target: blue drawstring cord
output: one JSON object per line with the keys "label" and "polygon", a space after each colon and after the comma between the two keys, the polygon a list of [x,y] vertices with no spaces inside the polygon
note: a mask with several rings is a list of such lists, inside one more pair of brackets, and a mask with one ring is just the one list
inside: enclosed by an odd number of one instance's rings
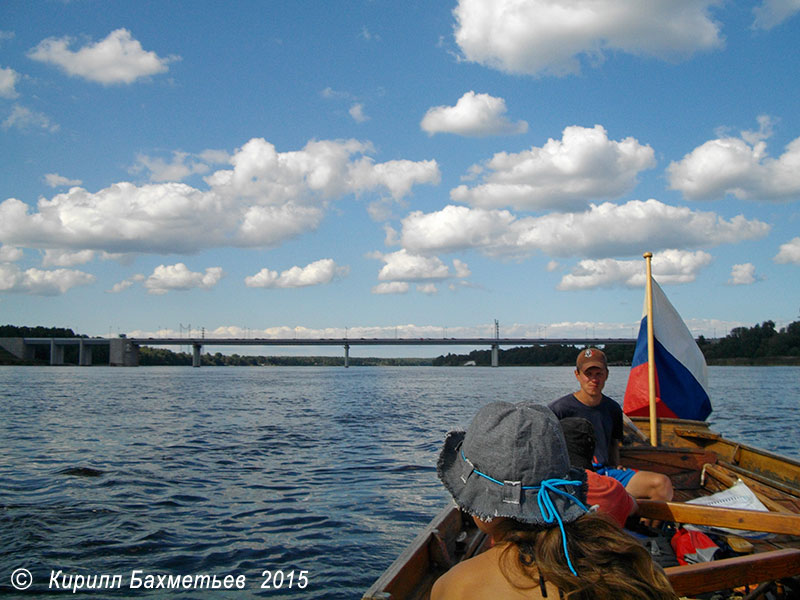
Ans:
{"label": "blue drawstring cord", "polygon": [[557,522],[562,536],[563,547],[568,567],[574,576],[578,576],[571,562],[567,546],[566,534],[561,516],[554,504],[550,496],[550,492],[554,492],[574,502],[586,511],[589,509],[578,499],[562,490],[557,489],[556,486],[571,485],[580,485],[581,481],[572,481],[560,479],[550,479],[542,481],[537,496],[537,501],[543,517],[546,523]]}
{"label": "blue drawstring cord", "polygon": [[[578,575],[572,564],[568,550],[565,530],[562,518],[549,493],[555,493],[573,502],[585,511],[589,511],[588,507],[576,497],[563,490],[558,489],[559,486],[579,486],[583,483],[578,480],[548,479],[541,482],[539,486],[521,486],[521,490],[538,490],[537,501],[539,508],[545,523],[550,524],[555,521],[558,525],[561,533],[563,546],[568,568],[574,576]],[[474,473],[500,486],[505,486],[504,482],[498,480],[477,470],[465,456],[462,449],[461,454],[464,461],[469,463]]]}

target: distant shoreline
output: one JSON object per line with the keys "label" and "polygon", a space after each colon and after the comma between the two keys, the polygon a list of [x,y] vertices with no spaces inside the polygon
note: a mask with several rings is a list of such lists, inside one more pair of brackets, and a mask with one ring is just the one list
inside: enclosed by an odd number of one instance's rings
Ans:
{"label": "distant shoreline", "polygon": [[[302,357],[298,358],[282,356],[260,358],[274,359],[274,361],[257,364],[212,364],[204,363],[202,367],[260,367],[264,368],[279,367],[343,367],[343,360],[338,357],[323,356],[317,357]],[[378,358],[374,357],[360,358],[349,357],[350,367],[425,367],[448,368],[491,368],[489,364],[466,365],[435,365],[432,358]],[[739,358],[707,360],[708,366],[723,367],[729,366],[733,367],[762,366],[776,367],[785,366],[800,366],[800,357],[766,357],[757,359]],[[0,366],[56,366],[73,367],[77,364],[51,365],[46,361],[24,361],[0,350]],[[572,367],[572,364],[555,364],[551,363],[531,364],[502,364],[501,360],[502,367]],[[178,367],[192,366],[190,362],[185,364],[140,364],[141,367],[155,366]],[[106,367],[110,365],[96,363],[91,367]],[[626,367],[631,365],[625,364],[611,364],[615,367]]]}
{"label": "distant shoreline", "polygon": [[[766,321],[749,328],[741,327],[733,329],[725,338],[709,340],[700,335],[696,341],[709,366],[800,366],[800,320],[776,331],[774,321]],[[527,346],[500,349],[496,356],[489,350],[474,350],[466,354],[447,354],[432,358],[403,357],[399,358],[373,357],[347,357],[348,366],[490,366],[494,361],[502,366],[573,366],[577,344],[560,343],[551,345]],[[225,354],[200,354],[200,366],[344,366],[346,358],[339,356],[276,356]],[[180,352],[143,345],[140,349],[138,361],[139,366],[188,366],[193,364],[195,359],[192,353]],[[6,325],[0,327],[0,337],[79,337],[70,328],[40,327]],[[610,343],[603,346],[610,365],[629,366],[633,360],[634,346],[626,344]],[[30,360],[23,360],[0,348],[0,365],[49,365],[48,349],[38,348]],[[79,358],[78,347],[65,348],[58,362],[75,365]],[[93,352],[94,363],[98,366],[109,363],[109,349],[98,346]]]}
{"label": "distant shoreline", "polygon": [[788,357],[766,357],[753,359],[745,358],[716,359],[707,361],[707,366],[800,366],[800,357],[786,356]]}

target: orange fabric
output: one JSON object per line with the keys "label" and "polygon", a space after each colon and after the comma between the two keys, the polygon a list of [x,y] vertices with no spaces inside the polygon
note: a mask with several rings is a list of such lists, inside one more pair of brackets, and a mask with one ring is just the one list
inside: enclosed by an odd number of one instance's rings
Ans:
{"label": "orange fabric", "polygon": [[609,515],[622,527],[630,514],[634,504],[634,499],[625,489],[620,482],[610,477],[600,475],[587,469],[587,505],[592,506],[597,505],[600,511]]}

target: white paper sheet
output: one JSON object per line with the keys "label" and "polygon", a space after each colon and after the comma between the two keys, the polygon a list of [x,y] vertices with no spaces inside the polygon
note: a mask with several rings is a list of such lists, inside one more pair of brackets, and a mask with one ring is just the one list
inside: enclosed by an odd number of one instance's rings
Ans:
{"label": "white paper sheet", "polygon": [[[768,510],[755,494],[740,478],[734,485],[727,489],[708,496],[701,497],[687,501],[687,503],[704,505],[717,507],[741,509],[768,512]],[[693,528],[708,532],[726,533],[754,539],[765,539],[772,534],[717,527],[710,527],[691,525],[687,525],[687,528]]]}

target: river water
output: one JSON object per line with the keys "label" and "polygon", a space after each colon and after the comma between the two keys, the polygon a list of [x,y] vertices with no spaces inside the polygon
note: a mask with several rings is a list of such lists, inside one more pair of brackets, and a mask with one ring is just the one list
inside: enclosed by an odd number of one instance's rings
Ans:
{"label": "river water", "polygon": [[[436,458],[446,431],[465,427],[479,407],[492,400],[548,402],[576,387],[572,368],[442,368],[422,367],[302,368],[221,368],[141,367],[133,369],[52,367],[0,367],[0,594],[27,599],[53,596],[53,589],[102,582],[99,575],[120,576],[118,588],[77,592],[76,598],[298,598],[357,599],[449,499],[434,474]],[[727,436],[785,455],[800,457],[800,367],[711,367],[712,427]],[[214,574],[221,586],[227,576],[232,589],[164,589],[156,586],[170,576],[193,577]],[[629,369],[613,367],[605,392],[621,400]],[[33,583],[24,593],[11,586],[27,583],[21,568],[29,570]]]}

